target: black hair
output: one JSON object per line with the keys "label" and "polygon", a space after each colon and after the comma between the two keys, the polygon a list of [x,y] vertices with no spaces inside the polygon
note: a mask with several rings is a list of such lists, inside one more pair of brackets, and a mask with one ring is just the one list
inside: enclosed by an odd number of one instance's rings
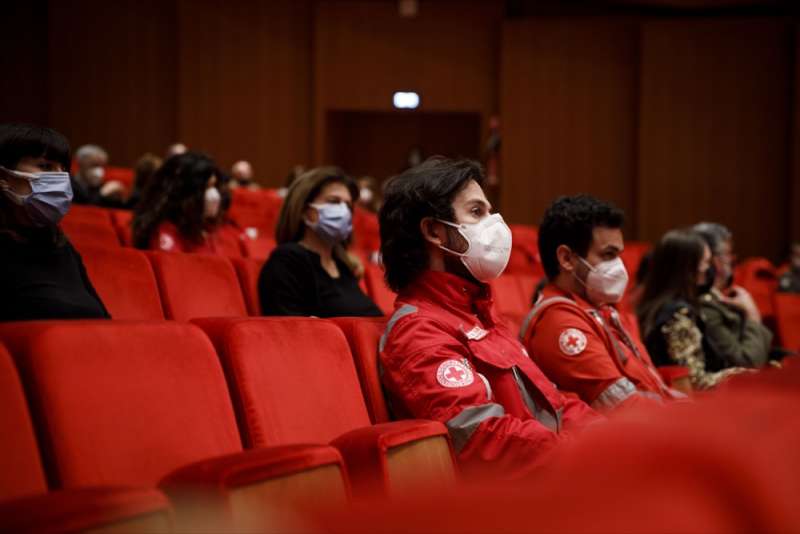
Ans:
{"label": "black hair", "polygon": [[720,245],[732,237],[730,230],[722,224],[711,222],[700,222],[691,229],[703,238],[710,249],[711,253],[715,256],[719,254],[719,249]]}
{"label": "black hair", "polygon": [[212,160],[206,155],[193,152],[188,152],[168,158],[149,181],[135,210],[132,226],[134,246],[138,248],[148,248],[153,234],[162,222],[169,221],[175,224],[182,237],[196,243],[202,242],[202,232],[206,224],[204,217],[204,197],[207,184],[211,176],[216,176],[218,181],[217,186],[221,196],[221,208],[216,222],[221,221],[230,202],[226,179]]}
{"label": "black hair", "polygon": [[37,158],[42,157],[60,164],[65,172],[69,172],[71,164],[71,152],[69,143],[65,136],[53,129],[29,124],[8,123],[0,125],[0,166],[14,170],[22,158],[29,157]]}
{"label": "black hair", "polygon": [[426,242],[420,230],[420,223],[423,218],[432,217],[453,222],[455,216],[452,204],[455,197],[471,180],[482,186],[484,179],[483,171],[479,163],[466,159],[452,159],[436,156],[388,180],[384,192],[384,201],[379,214],[382,259],[385,267],[385,279],[390,288],[398,292],[415,280],[430,265]]}
{"label": "black hair", "polygon": [[624,223],[624,212],[613,205],[588,195],[578,195],[576,196],[563,196],[556,199],[546,211],[539,227],[538,246],[544,269],[549,279],[554,279],[560,272],[556,251],[560,245],[566,245],[574,252],[585,258],[593,239],[593,229],[597,227],[614,228],[621,228]]}

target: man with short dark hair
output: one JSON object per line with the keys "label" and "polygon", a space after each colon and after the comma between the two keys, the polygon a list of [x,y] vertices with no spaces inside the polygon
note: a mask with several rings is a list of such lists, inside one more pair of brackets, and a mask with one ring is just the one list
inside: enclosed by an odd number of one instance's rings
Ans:
{"label": "man with short dark hair", "polygon": [[623,296],[629,278],[620,256],[624,248],[622,229],[624,218],[622,211],[607,203],[586,195],[558,198],[548,209],[539,228],[539,251],[549,282],[523,324],[521,335],[524,344],[536,363],[562,390],[573,392],[595,409],[607,411],[634,404],[651,403],[684,396],[665,385],[629,320],[613,307]]}
{"label": "man with short dark hair", "polygon": [[800,242],[796,242],[792,244],[788,270],[779,278],[778,289],[779,292],[794,293],[800,293]]}
{"label": "man with short dark hair", "polygon": [[379,348],[382,378],[395,416],[438,420],[447,425],[460,463],[469,471],[490,467],[497,477],[520,477],[545,461],[546,453],[567,436],[571,430],[601,418],[580,400],[562,395],[531,360],[515,335],[503,326],[493,308],[488,282],[501,274],[509,260],[511,233],[499,213],[494,215],[481,187],[484,178],[480,166],[473,161],[432,158],[392,179],[386,187],[380,215],[381,250],[389,286],[399,294]]}

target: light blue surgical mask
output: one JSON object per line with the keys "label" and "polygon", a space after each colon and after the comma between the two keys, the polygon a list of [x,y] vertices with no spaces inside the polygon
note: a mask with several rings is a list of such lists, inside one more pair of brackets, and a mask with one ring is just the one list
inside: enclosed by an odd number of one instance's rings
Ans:
{"label": "light blue surgical mask", "polygon": [[29,173],[0,168],[2,173],[26,180],[30,184],[31,192],[23,195],[14,192],[6,181],[2,180],[2,175],[0,175],[0,190],[14,203],[22,207],[34,227],[57,225],[68,211],[73,197],[72,189],[68,172],[51,172]]}
{"label": "light blue surgical mask", "polygon": [[317,233],[324,241],[333,244],[341,243],[350,237],[352,230],[352,215],[350,209],[345,202],[333,203],[309,204],[318,211],[318,220],[314,223],[308,220],[305,221],[307,226]]}

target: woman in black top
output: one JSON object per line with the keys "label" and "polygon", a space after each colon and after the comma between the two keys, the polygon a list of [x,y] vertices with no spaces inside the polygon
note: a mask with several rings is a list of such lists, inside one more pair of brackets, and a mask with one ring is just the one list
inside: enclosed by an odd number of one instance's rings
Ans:
{"label": "woman in black top", "polygon": [[258,287],[263,313],[267,315],[334,317],[339,316],[381,316],[381,312],[359,286],[358,279],[363,273],[363,267],[356,257],[346,251],[352,229],[352,204],[359,198],[356,183],[337,168],[329,167],[314,169],[300,176],[291,186],[282,207],[276,231],[277,246],[260,272]]}
{"label": "woman in black top", "polygon": [[90,282],[80,256],[60,230],[58,224],[69,208],[72,197],[69,175],[64,171],[70,167],[70,151],[68,142],[61,134],[51,129],[26,125],[0,124],[0,259],[0,321],[48,319],[97,318],[111,318]]}

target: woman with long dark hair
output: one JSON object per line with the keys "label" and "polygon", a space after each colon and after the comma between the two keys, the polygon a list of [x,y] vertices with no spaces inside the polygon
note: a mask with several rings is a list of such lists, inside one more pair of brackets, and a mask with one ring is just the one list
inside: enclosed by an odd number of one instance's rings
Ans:
{"label": "woman with long dark hair", "polygon": [[723,365],[713,360],[704,348],[702,325],[699,314],[699,296],[714,275],[709,271],[711,256],[710,250],[700,235],[686,230],[674,230],[666,233],[654,250],[640,303],[637,308],[640,328],[648,350],[656,366],[678,365],[687,366],[693,389],[709,389],[731,374],[742,371],[737,368],[722,370]]}
{"label": "woman with long dark hair", "polygon": [[238,243],[223,226],[225,212],[230,204],[230,195],[227,185],[227,179],[209,157],[198,153],[189,152],[168,158],[149,181],[136,208],[132,224],[134,246],[142,249],[213,254],[225,254],[232,250],[234,255],[238,255]]}
{"label": "woman with long dark hair", "polygon": [[91,283],[79,254],[60,229],[59,223],[70,207],[73,195],[68,171],[71,161],[70,145],[66,138],[54,129],[24,124],[2,124],[0,128],[0,259],[0,321],[47,319],[109,318],[109,314]]}

